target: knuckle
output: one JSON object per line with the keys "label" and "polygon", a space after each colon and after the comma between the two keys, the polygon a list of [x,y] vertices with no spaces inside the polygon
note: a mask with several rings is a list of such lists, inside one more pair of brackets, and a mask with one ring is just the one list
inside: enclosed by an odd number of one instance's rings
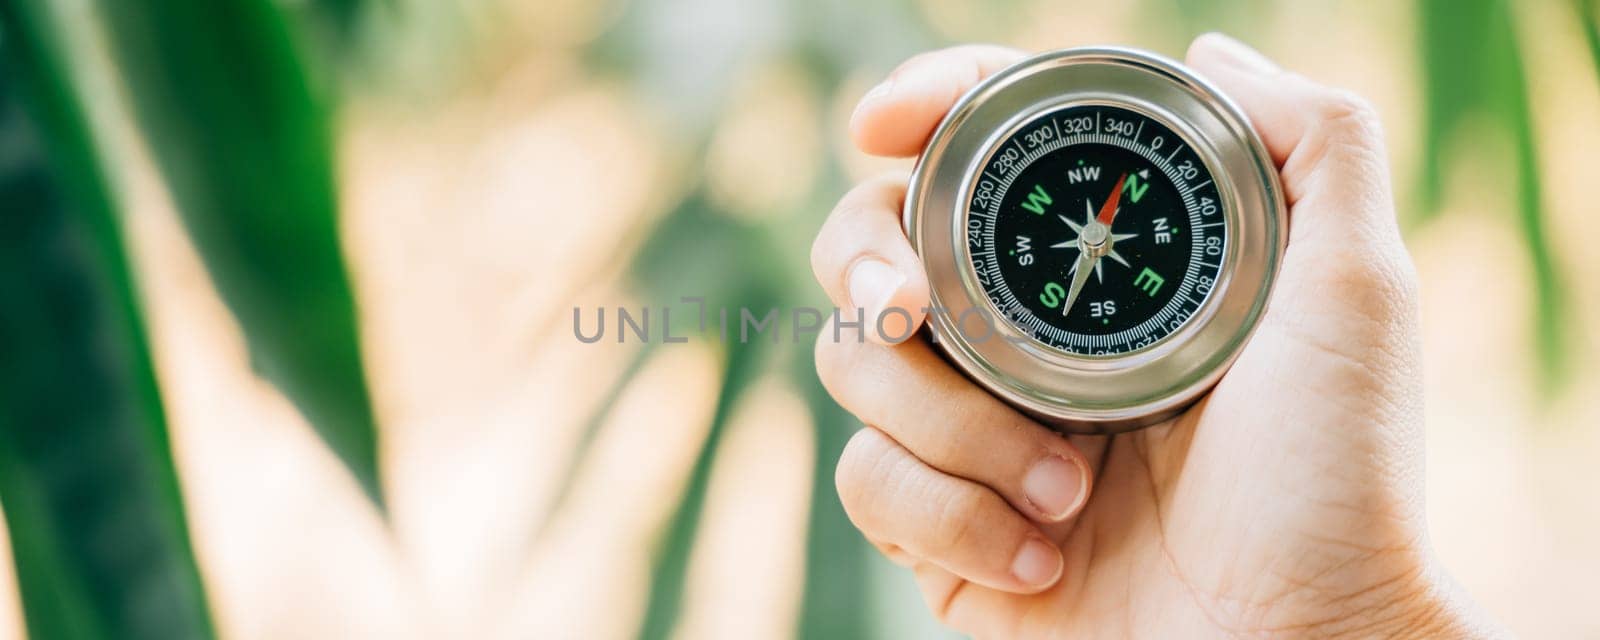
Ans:
{"label": "knuckle", "polygon": [[[1313,86],[1302,101],[1306,126],[1304,136],[1283,168],[1286,183],[1289,187],[1291,200],[1300,198],[1296,193],[1335,192],[1346,201],[1344,205],[1377,212],[1392,209],[1385,147],[1380,119],[1374,107],[1361,96],[1346,90]],[[1372,216],[1373,221],[1385,216]]]}
{"label": "knuckle", "polygon": [[851,371],[855,368],[856,354],[860,352],[853,340],[847,338],[835,339],[833,332],[826,329],[819,332],[814,349],[814,358],[819,380],[830,395],[842,403],[845,397],[844,391],[849,380]]}
{"label": "knuckle", "polygon": [[838,458],[838,466],[834,473],[834,484],[838,491],[838,498],[851,522],[868,537],[903,545],[908,543],[902,534],[906,533],[904,513],[910,505],[906,500],[906,491],[918,480],[912,472],[915,466],[909,455],[879,430],[868,427],[853,434]]}
{"label": "knuckle", "polygon": [[1344,149],[1359,150],[1358,158],[1374,159],[1381,150],[1382,131],[1376,109],[1364,98],[1350,91],[1341,89],[1319,89],[1310,101],[1310,116],[1313,122],[1311,137],[1318,155]]}
{"label": "knuckle", "polygon": [[1400,257],[1395,261],[1394,272],[1396,293],[1400,300],[1409,306],[1414,306],[1420,304],[1421,294],[1421,281],[1416,267],[1409,254],[1402,251]]}
{"label": "knuckle", "polygon": [[829,259],[828,250],[829,246],[827,242],[828,228],[832,224],[826,221],[814,239],[811,247],[809,257],[814,277],[820,282],[824,282],[829,277],[825,274],[829,271]]}
{"label": "knuckle", "polygon": [[1376,120],[1376,110],[1369,101],[1357,93],[1343,89],[1326,88],[1321,90],[1314,101],[1314,113],[1318,122],[1368,124]]}
{"label": "knuckle", "polygon": [[850,219],[858,215],[859,205],[852,203],[850,195],[846,195],[834,209],[820,228],[811,248],[810,257],[814,273],[820,281],[835,278],[841,275],[844,257],[849,251],[854,234],[848,233],[846,228],[850,225]]}
{"label": "knuckle", "polygon": [[1391,318],[1405,315],[1419,303],[1419,285],[1415,267],[1402,249],[1388,247],[1389,242],[1369,242],[1354,246],[1335,248],[1315,265],[1316,288],[1373,318]]}
{"label": "knuckle", "polygon": [[825,283],[841,279],[848,264],[874,246],[886,240],[884,233],[889,228],[883,221],[894,220],[902,201],[902,196],[897,194],[897,190],[903,190],[907,177],[901,172],[892,172],[859,183],[840,199],[819,230],[811,246],[810,257],[813,272],[819,281]]}
{"label": "knuckle", "polygon": [[944,57],[952,54],[959,47],[948,47],[944,48],[922,51],[915,54],[905,60],[890,73],[891,78],[897,77],[912,69],[925,65],[932,64]]}
{"label": "knuckle", "polygon": [[879,523],[885,506],[879,495],[898,475],[892,449],[882,434],[871,426],[856,432],[845,445],[835,472],[835,485],[846,513],[857,527],[868,532],[880,531]]}
{"label": "knuckle", "polygon": [[926,540],[928,554],[937,557],[949,557],[970,544],[975,534],[975,524],[981,520],[981,513],[984,503],[981,494],[967,487],[963,487],[946,493],[940,500],[935,521]]}

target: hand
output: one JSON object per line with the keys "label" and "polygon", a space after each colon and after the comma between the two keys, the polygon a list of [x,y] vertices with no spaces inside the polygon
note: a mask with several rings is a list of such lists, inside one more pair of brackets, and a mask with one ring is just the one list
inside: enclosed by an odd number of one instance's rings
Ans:
{"label": "hand", "polygon": [[[1254,338],[1215,389],[1186,413],[1149,429],[1112,437],[1059,436],[971,384],[919,339],[893,345],[824,335],[815,352],[819,375],[832,395],[867,425],[848,444],[837,467],[837,490],[853,522],[888,557],[913,569],[929,607],[945,623],[979,637],[1186,637],[1241,634],[1481,636],[1480,617],[1431,560],[1424,523],[1417,284],[1394,219],[1385,153],[1376,115],[1362,100],[1284,71],[1235,40],[1208,34],[1192,44],[1187,62],[1244,107],[1280,168],[1290,208],[1290,238],[1273,298]],[[864,307],[869,320],[892,306],[912,311],[927,306],[929,285],[898,223],[906,178],[894,176],[868,181],[846,195],[819,234],[811,256],[816,276],[837,306]],[[850,123],[854,140],[867,153],[902,156],[918,153],[940,118],[966,89],[1024,54],[995,47],[963,47],[918,55],[862,100]]]}

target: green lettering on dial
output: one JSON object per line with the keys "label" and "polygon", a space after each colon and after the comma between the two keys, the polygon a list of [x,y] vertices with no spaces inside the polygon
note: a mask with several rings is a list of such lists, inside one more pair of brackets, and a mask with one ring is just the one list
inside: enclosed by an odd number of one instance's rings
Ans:
{"label": "green lettering on dial", "polygon": [[1045,190],[1042,185],[1036,184],[1031,192],[1027,196],[1027,201],[1020,204],[1023,208],[1037,215],[1043,215],[1045,206],[1053,204],[1053,199]]}
{"label": "green lettering on dial", "polygon": [[1053,309],[1057,308],[1066,294],[1065,288],[1061,285],[1054,282],[1050,282],[1045,285],[1044,290],[1039,296],[1040,302],[1048,308]]}
{"label": "green lettering on dial", "polygon": [[1164,278],[1146,266],[1137,276],[1134,281],[1134,285],[1142,290],[1152,297],[1155,296],[1165,282]]}

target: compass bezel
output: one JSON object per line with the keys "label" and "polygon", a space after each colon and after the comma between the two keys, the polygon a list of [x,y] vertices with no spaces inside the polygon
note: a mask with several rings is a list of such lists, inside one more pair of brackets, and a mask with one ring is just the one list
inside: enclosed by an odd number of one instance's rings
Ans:
{"label": "compass bezel", "polygon": [[[1277,170],[1243,112],[1215,88],[1174,61],[1132,49],[1099,47],[1061,50],[1032,57],[989,77],[960,99],[933,134],[912,175],[904,210],[906,230],[928,273],[934,312],[929,329],[950,360],[984,388],[1028,413],[1066,432],[1112,433],[1154,424],[1189,405],[1218,381],[1253,332],[1266,305],[1285,244],[1287,217]],[[1212,292],[1182,327],[1149,347],[1112,355],[1075,355],[1040,342],[1003,319],[977,280],[964,233],[974,182],[993,153],[1018,129],[1046,114],[1086,104],[1124,108],[1162,123],[1180,136],[1212,174],[1228,230],[1222,265]],[[982,330],[956,331],[955,322],[983,322]]]}

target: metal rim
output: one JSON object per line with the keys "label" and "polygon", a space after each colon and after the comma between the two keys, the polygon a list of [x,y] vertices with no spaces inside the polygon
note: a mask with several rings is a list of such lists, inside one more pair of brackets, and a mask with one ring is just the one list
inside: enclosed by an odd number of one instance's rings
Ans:
{"label": "metal rim", "polygon": [[[980,83],[959,100],[934,133],[911,178],[904,212],[907,234],[927,269],[935,314],[929,319],[933,336],[952,362],[995,395],[1066,432],[1111,433],[1146,426],[1179,412],[1215,384],[1252,334],[1269,296],[1286,240],[1286,212],[1276,168],[1242,111],[1215,88],[1174,61],[1131,49],[1100,47],[1052,51],[1018,63]],[[1195,150],[1215,180],[1229,231],[1215,289],[1183,327],[1150,347],[1115,356],[1078,356],[1047,346],[998,318],[998,313],[975,280],[963,235],[974,174],[1010,131],[1049,112],[1090,103],[1135,110],[1168,126]],[[955,322],[986,321],[986,337],[956,330]]]}

